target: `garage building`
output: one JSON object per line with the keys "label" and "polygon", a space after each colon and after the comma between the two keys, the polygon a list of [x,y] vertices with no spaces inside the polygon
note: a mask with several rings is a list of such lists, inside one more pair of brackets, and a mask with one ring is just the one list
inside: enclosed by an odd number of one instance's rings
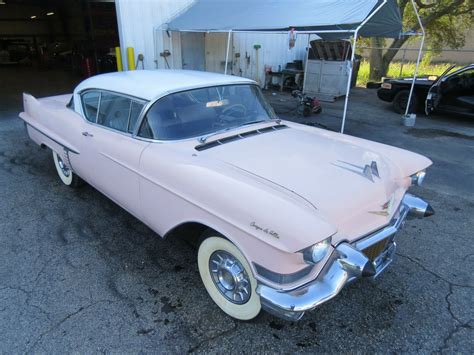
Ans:
{"label": "garage building", "polygon": [[[0,66],[10,68],[15,71],[30,70],[64,69],[79,77],[83,77],[116,70],[115,54],[114,47],[121,46],[124,69],[128,69],[126,47],[134,48],[134,61],[138,68],[153,69],[160,68],[191,69],[224,72],[227,41],[227,33],[179,33],[163,32],[160,27],[185,10],[195,1],[191,0],[60,0],[2,0],[0,4]],[[306,51],[307,36],[297,36],[294,48],[289,49],[289,36],[285,34],[234,33],[231,39],[231,56],[228,66],[228,72],[257,80],[262,84],[265,79],[265,68],[276,71],[285,67],[286,63],[304,59]]]}

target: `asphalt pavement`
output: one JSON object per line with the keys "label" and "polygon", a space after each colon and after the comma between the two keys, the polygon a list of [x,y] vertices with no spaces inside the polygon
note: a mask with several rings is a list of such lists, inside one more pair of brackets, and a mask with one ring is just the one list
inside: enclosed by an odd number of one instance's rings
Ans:
{"label": "asphalt pavement", "polygon": [[[416,151],[434,160],[424,187],[412,190],[431,203],[436,211],[434,217],[409,221],[399,234],[397,256],[390,268],[377,281],[362,281],[345,288],[339,296],[308,314],[299,322],[287,322],[264,313],[252,322],[235,321],[227,316],[214,305],[201,283],[196,262],[196,250],[178,236],[163,241],[147,227],[88,185],[76,190],[63,186],[57,176],[50,151],[41,149],[29,140],[17,115],[21,108],[21,90],[40,96],[70,92],[77,79],[67,72],[0,69],[0,353],[86,353],[285,352],[321,352],[474,353],[474,347],[474,241],[474,121],[450,116],[418,117],[416,128],[401,127],[399,116],[376,98],[374,90],[359,89],[353,90],[346,133]],[[323,113],[307,122],[335,130],[339,129],[342,101],[323,103]],[[284,117],[302,121],[291,112],[295,103],[288,94],[267,92],[272,104]]]}

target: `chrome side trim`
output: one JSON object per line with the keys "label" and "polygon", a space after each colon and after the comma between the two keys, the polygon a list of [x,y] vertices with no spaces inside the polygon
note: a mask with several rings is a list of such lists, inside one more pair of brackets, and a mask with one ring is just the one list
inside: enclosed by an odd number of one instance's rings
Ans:
{"label": "chrome side trim", "polygon": [[80,153],[64,144],[53,138],[36,127],[29,123],[25,121],[25,124],[40,133],[47,137],[49,139],[53,141],[64,148],[67,152],[70,152],[79,155]]}

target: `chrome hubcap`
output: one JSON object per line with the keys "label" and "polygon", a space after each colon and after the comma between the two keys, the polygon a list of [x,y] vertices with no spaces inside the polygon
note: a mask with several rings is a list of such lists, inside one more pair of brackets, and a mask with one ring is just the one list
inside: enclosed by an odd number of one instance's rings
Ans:
{"label": "chrome hubcap", "polygon": [[70,169],[66,167],[66,166],[60,157],[58,155],[58,164],[63,174],[67,177],[69,177],[70,173]]}
{"label": "chrome hubcap", "polygon": [[232,303],[239,304],[244,304],[250,299],[251,293],[251,286],[249,277],[246,271],[240,262],[231,254],[225,251],[220,250],[215,252],[210,256],[209,263],[209,270],[214,283],[223,296]]}

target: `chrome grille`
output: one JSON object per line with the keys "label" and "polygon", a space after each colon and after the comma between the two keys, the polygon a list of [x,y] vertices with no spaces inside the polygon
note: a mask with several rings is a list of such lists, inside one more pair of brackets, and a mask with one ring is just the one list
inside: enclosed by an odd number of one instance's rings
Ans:
{"label": "chrome grille", "polygon": [[363,253],[368,257],[370,261],[374,261],[385,249],[390,238],[386,238],[362,250]]}

